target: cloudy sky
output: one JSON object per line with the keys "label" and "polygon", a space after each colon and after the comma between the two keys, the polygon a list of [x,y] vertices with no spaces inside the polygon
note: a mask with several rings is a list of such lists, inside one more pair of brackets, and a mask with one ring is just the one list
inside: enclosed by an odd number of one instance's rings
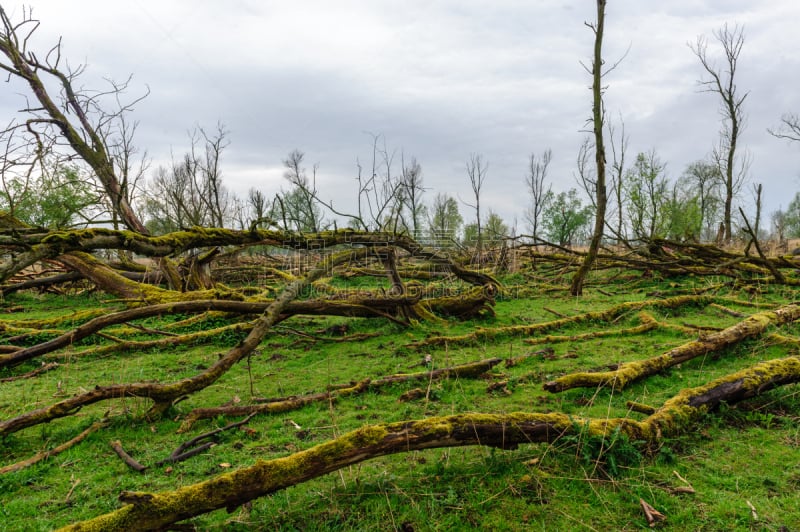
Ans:
{"label": "cloudy sky", "polygon": [[[134,118],[140,122],[137,144],[148,150],[155,166],[187,148],[187,131],[197,125],[212,129],[220,121],[231,133],[223,161],[226,184],[240,195],[255,186],[270,195],[283,187],[281,160],[294,148],[305,151],[309,164],[319,163],[318,184],[322,196],[341,206],[353,204],[357,160],[371,160],[371,134],[383,135],[390,150],[421,162],[429,200],[439,191],[470,199],[465,163],[471,153],[480,153],[490,164],[482,203],[525,231],[524,212],[528,199],[523,185],[528,155],[552,148],[551,178],[556,191],[575,187],[575,160],[591,108],[590,78],[580,63],[589,61],[594,36],[583,22],[595,20],[594,1],[519,0],[337,0],[132,0],[125,2],[82,0],[31,0],[35,17],[42,20],[37,42],[43,47],[63,36],[64,54],[73,63],[88,63],[84,84],[95,87],[103,76],[123,80],[132,73],[131,95],[152,91],[135,109]],[[608,114],[623,119],[630,138],[629,154],[654,149],[666,163],[669,176],[676,179],[689,162],[706,157],[717,139],[720,123],[718,97],[697,91],[702,69],[687,44],[727,23],[744,25],[746,38],[737,76],[740,90],[750,91],[745,104],[747,122],[742,141],[751,158],[750,181],[763,183],[767,212],[786,206],[800,186],[800,147],[768,136],[766,129],[777,125],[783,112],[800,112],[800,38],[796,26],[800,16],[800,3],[795,0],[678,0],[667,2],[609,0],[604,55],[611,63],[629,51],[621,65],[606,78]],[[5,121],[20,104],[19,96],[0,86],[0,111]],[[20,16],[22,3],[2,2],[12,17]],[[741,202],[753,204],[749,185]],[[708,54],[717,57],[713,40]]]}

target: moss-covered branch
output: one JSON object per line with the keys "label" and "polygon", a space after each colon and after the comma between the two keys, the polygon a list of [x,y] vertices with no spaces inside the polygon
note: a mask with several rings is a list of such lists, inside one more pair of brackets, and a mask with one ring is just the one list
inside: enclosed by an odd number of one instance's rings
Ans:
{"label": "moss-covered branch", "polygon": [[765,311],[754,314],[742,321],[721,331],[702,336],[696,340],[685,343],[653,358],[622,363],[614,371],[598,372],[583,372],[566,375],[544,384],[544,388],[549,391],[556,392],[579,387],[592,387],[610,386],[618,390],[635,381],[657,373],[668,368],[711,352],[718,351],[742,341],[763,334],[771,325],[780,325],[800,319],[800,306],[790,304],[773,311]]}
{"label": "moss-covered branch", "polygon": [[622,303],[604,310],[591,312],[541,323],[526,325],[519,325],[495,328],[477,328],[474,332],[457,336],[436,336],[417,342],[409,344],[410,347],[423,348],[421,347],[448,345],[452,347],[458,345],[468,345],[475,342],[506,336],[510,337],[527,336],[571,325],[593,321],[611,321],[628,312],[636,311],[646,308],[676,308],[686,305],[706,305],[713,301],[713,297],[702,295],[685,295],[675,297]]}
{"label": "moss-covered branch", "polygon": [[646,419],[639,421],[627,418],[581,419],[557,413],[465,414],[363,427],[333,440],[283,458],[264,461],[200,483],[161,493],[123,492],[119,498],[125,505],[116,511],[65,527],[63,531],[161,530],[173,523],[221,508],[231,511],[243,503],[363,461],[391,454],[433,448],[481,445],[511,450],[522,444],[554,441],[563,436],[585,430],[589,435],[608,436],[615,430],[643,444],[658,442],[663,436],[675,435],[722,402],[732,403],[752,397],[779,386],[800,381],[800,357],[790,357],[762,363],[699,387],[685,390],[668,401]]}

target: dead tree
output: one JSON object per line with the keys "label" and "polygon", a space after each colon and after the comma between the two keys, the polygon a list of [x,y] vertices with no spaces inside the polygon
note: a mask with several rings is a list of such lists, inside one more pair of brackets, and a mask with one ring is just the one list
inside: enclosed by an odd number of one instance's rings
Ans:
{"label": "dead tree", "polygon": [[476,214],[477,233],[476,248],[476,256],[480,258],[482,243],[482,233],[480,203],[481,190],[487,175],[488,167],[488,163],[484,161],[480,154],[471,154],[469,159],[466,164],[466,169],[475,200],[474,204],[465,203],[466,205],[475,210]]}
{"label": "dead tree", "polygon": [[747,157],[738,157],[738,144],[744,124],[743,104],[748,94],[739,90],[736,84],[736,73],[739,59],[745,39],[743,28],[737,25],[731,28],[726,24],[720,29],[712,33],[722,47],[724,55],[724,64],[720,68],[708,54],[708,42],[705,36],[698,36],[696,43],[689,46],[700,62],[708,78],[698,81],[702,91],[718,95],[721,101],[721,113],[724,120],[718,144],[714,149],[713,156],[724,178],[724,187],[725,191],[723,221],[725,227],[724,240],[730,242],[732,235],[732,210],[733,198],[740,189],[745,179],[748,167]]}
{"label": "dead tree", "polygon": [[606,162],[603,132],[604,122],[603,91],[602,77],[617,65],[612,66],[609,70],[603,72],[602,46],[604,27],[606,0],[597,0],[597,23],[585,23],[595,35],[594,52],[591,68],[584,67],[592,76],[593,109],[591,121],[593,126],[594,138],[596,171],[595,196],[595,223],[588,251],[581,265],[573,277],[570,289],[572,296],[582,295],[584,281],[596,259],[602,238],[605,225],[605,215],[607,203],[606,180]]}
{"label": "dead tree", "polygon": [[547,148],[538,159],[535,153],[530,154],[526,178],[526,184],[530,195],[531,203],[526,214],[531,228],[533,240],[536,242],[539,235],[539,225],[545,204],[545,198],[551,192],[552,185],[545,186],[548,169],[552,159],[552,150]]}
{"label": "dead tree", "polygon": [[[116,172],[113,155],[106,143],[108,129],[147,94],[128,103],[120,103],[115,111],[109,112],[103,109],[104,99],[111,97],[117,101],[130,82],[110,83],[110,88],[103,91],[76,90],[75,83],[86,67],[69,68],[63,65],[60,40],[40,59],[34,50],[29,49],[31,38],[40,22],[32,18],[30,10],[25,11],[21,22],[13,22],[4,9],[0,6],[0,52],[5,59],[0,61],[0,68],[28,85],[36,102],[23,109],[24,121],[12,123],[6,130],[6,134],[19,133],[30,137],[36,150],[66,146],[88,165],[101,184],[112,210],[128,229],[148,235],[146,227],[133,210],[126,192]],[[160,263],[161,269],[172,286],[181,286],[180,275],[170,260],[162,259]],[[47,86],[57,86],[60,94],[54,98]]]}

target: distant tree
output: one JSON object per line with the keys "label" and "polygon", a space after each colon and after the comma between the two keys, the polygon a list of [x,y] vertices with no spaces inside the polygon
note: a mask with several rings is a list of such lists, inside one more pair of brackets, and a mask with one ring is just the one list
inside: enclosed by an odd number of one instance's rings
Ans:
{"label": "distant tree", "polygon": [[227,144],[226,138],[227,132],[220,124],[216,132],[210,135],[200,127],[190,133],[190,150],[178,161],[173,161],[170,167],[157,167],[154,177],[147,183],[142,206],[147,219],[146,224],[147,229],[154,234],[161,234],[185,227],[200,226],[223,227],[230,218],[231,196],[224,185],[220,162],[222,154]]}
{"label": "distant tree", "polygon": [[591,206],[584,206],[581,201],[577,190],[573,188],[568,191],[556,194],[551,191],[547,195],[543,212],[543,221],[542,226],[547,240],[562,246],[570,246],[574,244],[578,236],[584,234],[593,214]]}
{"label": "distant tree", "polygon": [[690,189],[697,199],[700,212],[700,222],[704,240],[713,240],[720,220],[718,216],[724,201],[721,194],[723,188],[724,180],[722,173],[717,165],[708,161],[698,160],[688,165],[680,179],[681,186]]}
{"label": "distant tree", "polygon": [[490,210],[484,224],[484,234],[489,240],[498,241],[508,237],[510,234],[510,229],[509,227],[498,214]]}
{"label": "distant tree", "polygon": [[425,190],[423,183],[422,168],[418,161],[413,157],[407,164],[403,156],[401,162],[402,171],[399,191],[402,192],[402,199],[404,218],[408,219],[403,221],[415,238],[420,237],[426,213],[426,207],[423,201],[423,197]]}
{"label": "distant tree", "polygon": [[463,222],[463,219],[459,212],[458,203],[453,197],[439,192],[435,197],[429,212],[428,236],[434,246],[441,247],[449,247],[455,243],[458,232]]}
{"label": "distant tree", "polygon": [[318,165],[313,165],[310,178],[306,169],[303,165],[305,154],[296,148],[282,161],[285,168],[284,177],[292,186],[289,191],[281,193],[279,203],[280,216],[284,221],[287,229],[303,232],[318,232],[323,224],[323,217],[321,209],[316,199],[317,192],[316,185],[316,176]]}
{"label": "distant tree", "polygon": [[783,244],[786,240],[787,229],[786,224],[786,214],[782,209],[778,209],[771,214],[772,236],[779,244]]}
{"label": "distant tree", "polygon": [[[494,245],[510,235],[510,228],[499,215],[490,210],[488,215],[482,224],[483,238],[483,245],[487,244]],[[464,234],[463,241],[465,245],[472,247],[477,246],[477,223],[471,223],[464,226]]]}
{"label": "distant tree", "polygon": [[249,214],[249,222],[251,223],[256,222],[257,227],[262,228],[266,226],[266,219],[271,215],[272,211],[270,207],[270,203],[266,196],[261,190],[251,187],[248,191],[246,199],[246,209]]}
{"label": "distant tree", "polygon": [[370,133],[372,140],[372,149],[371,164],[369,175],[364,175],[361,163],[357,162],[359,187],[358,196],[358,213],[356,217],[365,229],[379,230],[396,232],[405,230],[401,218],[404,196],[404,191],[401,182],[394,169],[395,151],[388,148],[385,135]]}
{"label": "distant tree", "polygon": [[475,204],[464,203],[469,207],[475,210],[476,229],[477,228],[475,249],[478,256],[480,255],[482,244],[482,226],[480,206],[481,190],[486,178],[488,170],[488,163],[484,161],[480,154],[471,154],[469,159],[466,165],[466,169],[475,200]]}
{"label": "distant tree", "polygon": [[730,242],[732,235],[732,212],[733,198],[740,190],[745,180],[749,164],[746,156],[740,157],[737,150],[744,123],[744,115],[743,104],[748,94],[739,90],[736,84],[736,73],[739,59],[744,43],[744,29],[738,25],[731,28],[726,24],[721,28],[713,32],[716,41],[721,45],[724,58],[721,68],[708,54],[708,42],[705,36],[698,36],[696,43],[689,45],[692,51],[696,55],[708,77],[699,81],[703,91],[713,93],[720,98],[723,123],[719,141],[714,150],[714,158],[723,177],[724,195],[723,224],[725,241]]}
{"label": "distant tree", "polygon": [[673,184],[671,191],[663,206],[663,215],[666,221],[665,226],[665,237],[675,240],[682,240],[697,241],[703,229],[701,209],[699,197],[691,188],[685,186],[682,178]]}
{"label": "distant tree", "polygon": [[626,199],[629,219],[634,236],[639,239],[649,240],[658,237],[665,237],[669,224],[667,208],[667,203],[669,199],[669,187],[665,172],[665,165],[657,155],[655,150],[645,153],[639,153],[633,165],[626,173],[625,182]]}
{"label": "distant tree", "polygon": [[79,225],[91,218],[90,210],[95,209],[100,199],[90,180],[80,175],[77,167],[59,166],[54,169],[43,172],[39,175],[28,180],[21,179],[9,180],[0,191],[0,210],[5,211],[19,220],[33,226],[52,229],[62,229]]}
{"label": "distant tree", "polygon": [[783,224],[788,238],[800,238],[800,192],[797,192],[790,202],[783,216]]}
{"label": "distant tree", "polygon": [[625,156],[627,151],[629,139],[625,133],[625,126],[624,121],[620,120],[621,125],[620,130],[619,141],[616,140],[616,131],[614,126],[609,122],[608,127],[610,144],[612,155],[612,163],[611,168],[612,172],[610,188],[611,188],[616,208],[616,225],[610,229],[612,234],[616,237],[618,243],[626,242],[624,207],[624,186],[625,164]]}
{"label": "distant tree", "polygon": [[539,236],[539,231],[544,203],[545,196],[551,189],[551,185],[545,186],[549,166],[552,160],[552,150],[548,148],[538,158],[535,153],[530,154],[528,162],[527,173],[525,178],[528,192],[530,196],[530,204],[525,214],[531,230],[531,235],[535,241]]}

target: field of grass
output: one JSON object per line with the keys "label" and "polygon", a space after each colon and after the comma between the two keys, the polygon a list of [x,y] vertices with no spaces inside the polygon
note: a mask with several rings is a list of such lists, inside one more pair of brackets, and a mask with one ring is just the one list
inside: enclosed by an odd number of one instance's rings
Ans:
{"label": "field of grass", "polygon": [[[530,345],[535,336],[501,335],[465,344],[417,348],[410,345],[435,335],[459,335],[486,328],[545,322],[630,301],[653,299],[710,287],[709,280],[611,282],[576,299],[561,291],[526,285],[521,277],[509,276],[494,316],[464,322],[420,323],[408,329],[382,319],[295,317],[279,325],[253,356],[240,363],[210,387],[181,401],[161,420],[147,421],[148,400],[124,397],[86,407],[74,415],[8,435],[0,441],[0,466],[15,463],[71,439],[102,417],[108,424],[70,449],[25,469],[0,475],[0,530],[49,530],[118,509],[122,490],[157,492],[199,482],[230,470],[311,447],[365,425],[458,413],[561,412],[579,417],[645,417],[626,406],[628,400],[657,407],[676,393],[762,361],[796,354],[798,345],[763,336],[692,361],[618,391],[573,389],[556,395],[543,391],[542,384],[559,375],[654,356],[706,333],[742,321],[724,309],[747,315],[792,301],[797,295],[792,288],[763,286],[748,291],[719,288],[708,292],[716,304],[648,309],[663,326],[641,334],[574,338],[588,332],[626,329],[641,323],[635,311],[610,322],[587,322],[549,331],[551,341]],[[640,498],[667,517],[655,526],[661,530],[738,531],[800,531],[800,385],[777,388],[754,399],[723,408],[654,447],[621,438],[568,435],[551,444],[527,444],[512,452],[476,446],[401,453],[364,462],[255,500],[230,512],[216,511],[188,521],[201,530],[648,530]],[[32,378],[0,383],[0,422],[102,384],[149,381],[171,382],[198,373],[244,336],[232,330],[208,344],[143,350],[97,351],[113,340],[96,336],[12,370],[14,375],[32,370],[43,362],[58,361],[59,367]],[[522,357],[515,366],[500,364],[482,378],[449,378],[391,385],[282,413],[256,415],[244,427],[219,433],[215,446],[183,462],[155,467],[185,440],[237,420],[231,417],[197,421],[186,433],[177,433],[183,418],[194,408],[325,391],[335,385],[395,374],[425,371],[494,357]],[[4,300],[0,315],[4,339],[26,334],[16,345],[34,345],[86,320],[81,311],[121,309],[120,304],[96,295],[66,296],[18,294]],[[196,322],[186,316],[167,316],[138,322],[147,329],[179,334],[229,324],[228,316],[213,315]],[[116,439],[148,470],[140,474],[128,468],[109,446]],[[124,339],[153,339],[144,330],[117,325],[103,332]],[[776,331],[789,338],[800,338],[800,325],[790,324]],[[341,334],[380,333],[357,341],[338,341]],[[33,320],[74,316],[74,320],[41,324]],[[422,390],[415,399],[399,399],[413,387]],[[24,306],[23,315],[2,310]],[[0,379],[13,373],[2,369]]]}

